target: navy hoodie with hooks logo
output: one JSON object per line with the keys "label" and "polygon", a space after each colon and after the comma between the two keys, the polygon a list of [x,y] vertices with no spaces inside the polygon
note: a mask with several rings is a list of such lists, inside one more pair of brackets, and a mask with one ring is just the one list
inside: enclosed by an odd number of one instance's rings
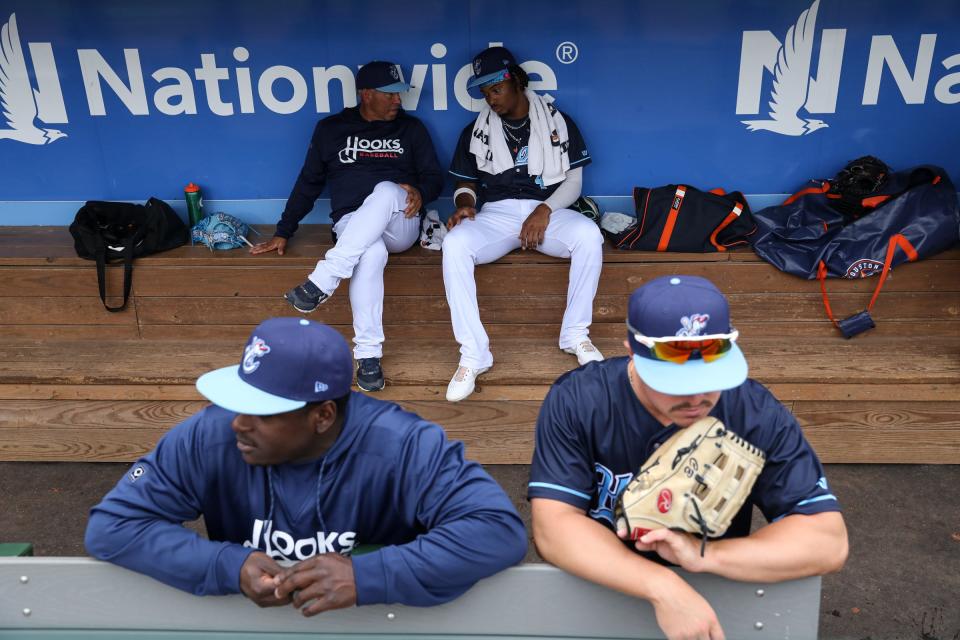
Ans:
{"label": "navy hoodie with hooks logo", "polygon": [[331,216],[334,223],[344,215],[357,209],[378,183],[384,181],[411,185],[420,191],[424,205],[434,201],[439,195],[444,183],[444,175],[439,165],[431,138],[422,122],[401,110],[393,121],[367,121],[361,115],[358,107],[351,107],[319,121],[314,130],[304,163],[278,223],[275,235],[284,238],[292,237],[303,219],[311,210],[328,183],[330,188]]}
{"label": "navy hoodie with hooks logo", "polygon": [[[341,433],[331,449],[320,460],[267,467],[245,464],[230,426],[235,414],[211,405],[169,431],[153,451],[136,462],[103,501],[92,509],[86,536],[87,550],[95,557],[143,573],[169,585],[201,596],[239,593],[240,568],[253,550],[263,551],[275,559],[297,561],[322,553],[348,553],[359,544],[386,545],[378,550],[352,557],[359,604],[398,603],[417,606],[441,604],[462,594],[476,582],[522,560],[528,543],[522,521],[506,494],[478,464],[464,459],[462,443],[447,440],[442,428],[392,404],[352,392]],[[209,540],[181,525],[203,515]]]}

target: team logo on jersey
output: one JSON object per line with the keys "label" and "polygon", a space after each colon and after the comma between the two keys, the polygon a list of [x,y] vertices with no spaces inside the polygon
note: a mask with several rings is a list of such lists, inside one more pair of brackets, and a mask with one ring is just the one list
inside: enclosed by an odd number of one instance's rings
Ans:
{"label": "team logo on jersey", "polygon": [[799,117],[798,113],[801,108],[805,107],[811,95],[809,88],[811,82],[810,73],[819,0],[815,0],[809,8],[801,13],[795,25],[790,26],[776,56],[776,63],[773,70],[774,77],[769,104],[769,120],[742,120],[749,131],[765,130],[784,135],[795,136],[806,135],[830,125],[819,119]]}
{"label": "team logo on jersey", "polygon": [[146,471],[144,465],[139,465],[134,468],[131,471],[128,475],[128,477],[131,483],[135,482],[144,475]]}
{"label": "team logo on jersey", "polygon": [[884,265],[883,262],[871,259],[863,259],[857,260],[849,265],[845,273],[844,277],[849,279],[866,278],[881,273]]}
{"label": "team logo on jersey", "polygon": [[35,121],[45,122],[38,115],[40,106],[37,101],[40,93],[32,86],[19,36],[16,15],[12,13],[9,20],[0,30],[0,102],[3,106],[1,121],[8,128],[0,129],[0,139],[9,139],[29,144],[38,145],[49,144],[67,135],[60,130],[36,126]]}
{"label": "team logo on jersey", "polygon": [[332,553],[348,555],[356,544],[356,531],[338,532],[317,531],[315,535],[297,540],[290,534],[284,531],[273,529],[273,520],[254,519],[251,538],[243,542],[244,547],[261,550],[272,558],[279,560],[304,560],[319,554]]}
{"label": "team logo on jersey", "polygon": [[404,152],[400,139],[368,139],[357,136],[348,136],[344,147],[339,153],[339,161],[344,164],[355,163],[358,158],[389,158],[398,159]]}
{"label": "team logo on jersey", "polygon": [[615,525],[614,511],[617,500],[633,477],[633,473],[616,474],[601,464],[595,462],[596,482],[596,507],[589,510],[590,517],[597,520],[606,520],[611,526]]}
{"label": "team logo on jersey", "polygon": [[515,162],[515,166],[524,166],[528,165],[529,157],[529,147],[524,145],[519,151],[516,158]]}
{"label": "team logo on jersey", "polygon": [[675,335],[679,337],[693,337],[705,335],[706,328],[710,317],[709,314],[695,314],[688,316],[681,317],[681,323],[682,327]]}
{"label": "team logo on jersey", "polygon": [[257,370],[260,365],[259,359],[271,351],[270,347],[261,339],[254,335],[252,340],[245,348],[242,363],[242,369],[245,374],[250,374]]}

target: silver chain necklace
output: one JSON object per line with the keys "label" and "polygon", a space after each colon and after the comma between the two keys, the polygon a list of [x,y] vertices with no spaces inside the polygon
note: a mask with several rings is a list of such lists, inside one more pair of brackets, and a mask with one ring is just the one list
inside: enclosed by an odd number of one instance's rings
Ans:
{"label": "silver chain necklace", "polygon": [[521,139],[513,134],[512,132],[504,128],[504,132],[510,140],[512,140],[516,145],[520,145],[521,143]]}
{"label": "silver chain necklace", "polygon": [[516,126],[507,125],[505,121],[501,120],[501,124],[503,125],[503,130],[505,134],[514,144],[512,151],[515,156],[518,152],[522,144],[521,138],[513,133],[511,132],[523,129],[529,122],[528,116],[523,122]]}
{"label": "silver chain necklace", "polygon": [[515,131],[520,129],[526,126],[529,122],[529,114],[518,124],[514,126],[507,124],[506,120],[502,119],[501,120],[502,125],[506,128]]}

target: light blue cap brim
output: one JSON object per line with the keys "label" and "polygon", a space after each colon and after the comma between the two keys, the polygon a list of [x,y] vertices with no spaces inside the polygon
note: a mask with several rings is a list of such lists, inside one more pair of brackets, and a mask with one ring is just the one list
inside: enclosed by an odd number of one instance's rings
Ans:
{"label": "light blue cap brim", "polygon": [[214,404],[233,412],[249,415],[273,415],[296,410],[307,405],[304,401],[292,400],[264,392],[241,379],[239,373],[239,366],[233,365],[208,372],[199,377],[196,383],[197,390]]}
{"label": "light blue cap brim", "polygon": [[692,359],[683,364],[679,364],[649,359],[634,354],[633,361],[637,372],[645,384],[658,392],[670,395],[685,396],[720,391],[737,387],[746,381],[748,373],[748,365],[739,347],[734,343],[730,352],[715,361],[708,363],[699,359]]}
{"label": "light blue cap brim", "polygon": [[508,73],[508,70],[504,69],[493,73],[478,77],[472,78],[468,83],[467,88],[473,88],[489,84],[500,82],[504,80]]}
{"label": "light blue cap brim", "polygon": [[376,90],[381,92],[388,93],[396,93],[405,92],[411,89],[412,85],[406,83],[400,82],[395,83],[376,88]]}

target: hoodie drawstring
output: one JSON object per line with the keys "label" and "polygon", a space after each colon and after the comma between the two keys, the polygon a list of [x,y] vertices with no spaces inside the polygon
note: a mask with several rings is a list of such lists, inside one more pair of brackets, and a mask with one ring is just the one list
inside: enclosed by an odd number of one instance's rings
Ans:
{"label": "hoodie drawstring", "polygon": [[[323,457],[317,479],[315,507],[316,512],[320,525],[322,531],[326,531],[327,529],[320,505],[320,489],[324,474],[327,457]],[[269,506],[266,521],[272,523],[273,519],[274,507],[276,501],[273,476],[273,465],[267,467],[268,489],[268,496]]]}

